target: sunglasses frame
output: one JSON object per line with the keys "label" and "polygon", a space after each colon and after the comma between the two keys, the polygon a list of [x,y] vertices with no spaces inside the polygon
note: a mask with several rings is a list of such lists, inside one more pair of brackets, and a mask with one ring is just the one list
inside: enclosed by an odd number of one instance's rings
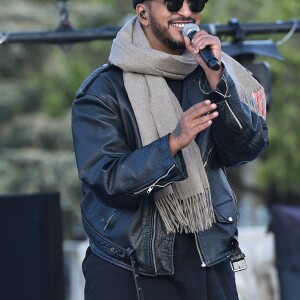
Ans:
{"label": "sunglasses frame", "polygon": [[[202,12],[208,0],[189,0],[188,3],[189,8],[191,12],[195,13],[199,13]],[[184,0],[164,0],[165,5],[169,12],[174,13],[178,12],[182,7],[184,2]],[[196,11],[193,6],[193,3],[197,7]],[[174,7],[170,9],[170,5],[174,5],[175,7],[174,9]],[[200,4],[202,4],[202,6],[199,11],[199,9],[198,9]]]}

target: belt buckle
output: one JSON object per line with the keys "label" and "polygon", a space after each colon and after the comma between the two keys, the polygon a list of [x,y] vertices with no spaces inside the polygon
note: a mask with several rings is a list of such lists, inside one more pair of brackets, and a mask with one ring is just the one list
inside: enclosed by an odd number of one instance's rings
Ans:
{"label": "belt buckle", "polygon": [[230,260],[231,267],[233,271],[233,272],[237,272],[247,269],[248,265],[246,260],[244,257],[243,259],[235,261]]}

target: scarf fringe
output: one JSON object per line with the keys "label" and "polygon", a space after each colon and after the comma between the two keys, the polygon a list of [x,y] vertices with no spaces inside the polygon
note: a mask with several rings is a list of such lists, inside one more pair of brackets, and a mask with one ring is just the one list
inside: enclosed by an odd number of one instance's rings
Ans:
{"label": "scarf fringe", "polygon": [[155,199],[155,203],[165,226],[168,234],[179,232],[180,233],[194,233],[206,230],[212,227],[212,224],[215,223],[215,217],[213,208],[211,204],[210,197],[210,193],[209,189],[205,189],[205,193],[196,195],[186,199],[181,199],[175,198],[174,194],[171,194],[158,199]]}
{"label": "scarf fringe", "polygon": [[[124,84],[136,118],[143,146],[147,145],[173,131],[177,125],[183,112],[178,100],[167,84],[163,77],[174,79],[183,79],[194,70],[198,65],[192,54],[186,51],[181,55],[171,55],[151,48],[138,19],[135,17],[126,24],[118,34],[112,45],[109,61],[123,70],[124,74]],[[209,229],[215,221],[214,211],[212,205],[208,179],[202,162],[200,149],[194,141],[182,151],[189,178],[173,183],[154,193],[155,201],[168,233],[177,232],[193,233]],[[242,101],[252,110],[261,111],[264,117],[265,98],[260,90],[261,85],[255,79],[251,77],[246,69],[228,55],[222,52],[222,60],[229,75],[235,83],[236,90]]]}

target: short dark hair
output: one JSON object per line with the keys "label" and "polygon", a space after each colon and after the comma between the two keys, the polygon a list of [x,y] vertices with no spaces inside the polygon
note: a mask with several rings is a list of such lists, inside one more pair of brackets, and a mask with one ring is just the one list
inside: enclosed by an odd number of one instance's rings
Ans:
{"label": "short dark hair", "polygon": [[133,6],[135,10],[136,8],[137,4],[145,2],[145,0],[133,0]]}
{"label": "short dark hair", "polygon": [[[137,4],[146,2],[148,0],[133,0],[133,6],[135,10],[137,5]],[[207,3],[209,1],[207,0],[203,0]]]}

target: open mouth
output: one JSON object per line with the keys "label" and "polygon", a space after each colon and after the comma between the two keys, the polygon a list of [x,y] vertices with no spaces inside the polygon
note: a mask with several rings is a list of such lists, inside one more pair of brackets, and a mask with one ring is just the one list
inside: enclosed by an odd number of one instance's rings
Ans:
{"label": "open mouth", "polygon": [[181,28],[182,29],[185,25],[193,23],[191,24],[195,23],[191,21],[187,22],[171,22],[170,25],[177,28]]}

